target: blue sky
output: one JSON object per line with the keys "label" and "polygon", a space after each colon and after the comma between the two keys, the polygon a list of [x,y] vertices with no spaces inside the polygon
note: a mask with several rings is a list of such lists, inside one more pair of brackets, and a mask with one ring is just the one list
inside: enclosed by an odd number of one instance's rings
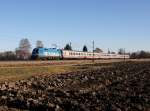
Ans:
{"label": "blue sky", "polygon": [[150,1],[148,0],[0,0],[0,51],[13,50],[19,45],[19,41],[23,38],[28,38],[32,44],[32,48],[36,47],[35,46],[36,40],[42,40],[46,48],[47,47],[51,47],[52,44],[57,44],[59,48],[63,48],[66,43],[72,42],[73,49],[77,50],[81,50],[84,44],[87,45],[89,50],[93,49],[92,48],[92,41],[95,40],[95,47],[100,47],[106,52],[108,48],[113,51],[117,51],[119,47],[120,48],[126,48],[127,51],[145,50],[150,51]]}

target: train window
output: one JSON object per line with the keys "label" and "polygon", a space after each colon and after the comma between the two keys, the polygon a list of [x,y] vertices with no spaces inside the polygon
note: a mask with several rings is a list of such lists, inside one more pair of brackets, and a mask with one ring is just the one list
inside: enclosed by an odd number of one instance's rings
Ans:
{"label": "train window", "polygon": [[48,49],[45,49],[45,51],[48,51]]}

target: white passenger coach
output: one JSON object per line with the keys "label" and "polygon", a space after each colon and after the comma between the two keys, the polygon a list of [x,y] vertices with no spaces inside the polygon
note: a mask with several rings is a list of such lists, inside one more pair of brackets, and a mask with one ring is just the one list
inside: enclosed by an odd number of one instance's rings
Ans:
{"label": "white passenger coach", "polygon": [[93,59],[91,58],[100,59],[125,59],[123,58],[128,59],[129,59],[129,55],[125,54],[127,55],[113,54],[103,53],[99,53],[93,52],[95,53],[91,52],[88,52],[76,51],[62,50],[63,58],[66,59],[64,58],[69,59]]}

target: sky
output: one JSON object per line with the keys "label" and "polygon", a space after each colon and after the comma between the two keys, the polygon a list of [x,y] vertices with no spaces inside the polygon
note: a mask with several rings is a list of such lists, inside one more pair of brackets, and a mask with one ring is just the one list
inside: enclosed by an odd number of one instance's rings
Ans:
{"label": "sky", "polygon": [[45,47],[52,47],[52,44],[57,44],[58,48],[63,48],[66,44],[71,42],[73,50],[82,50],[83,45],[87,45],[88,49],[92,51],[92,42],[94,39],[95,46],[107,51],[109,47],[109,51],[118,51],[119,48],[125,48],[129,52],[140,50],[150,51],[150,0],[0,0],[0,52],[10,50],[14,51],[19,45],[20,40],[23,38],[28,38],[33,48],[34,48],[37,40],[42,40]]}

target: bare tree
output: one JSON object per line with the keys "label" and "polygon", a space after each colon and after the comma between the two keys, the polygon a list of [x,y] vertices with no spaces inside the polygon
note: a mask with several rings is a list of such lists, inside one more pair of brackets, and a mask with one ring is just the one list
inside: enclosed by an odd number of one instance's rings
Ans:
{"label": "bare tree", "polygon": [[26,38],[23,39],[22,38],[19,44],[19,48],[16,49],[16,54],[19,59],[29,59],[31,52],[30,54],[31,45],[28,39]]}
{"label": "bare tree", "polygon": [[126,51],[122,48],[121,47],[118,51],[118,55],[119,54],[123,55],[125,52]]}
{"label": "bare tree", "polygon": [[112,51],[111,54],[115,54],[116,53]]}
{"label": "bare tree", "polygon": [[15,52],[9,51],[4,52],[0,53],[0,60],[16,60],[17,59],[16,56]]}
{"label": "bare tree", "polygon": [[38,40],[36,42],[36,47],[39,48],[43,48],[44,46],[42,41]]}
{"label": "bare tree", "polygon": [[93,51],[97,53],[102,53],[103,52],[102,49],[98,48],[97,48]]}
{"label": "bare tree", "polygon": [[140,51],[134,52],[130,54],[130,57],[133,59],[137,59],[146,58],[150,58],[150,52],[149,52],[142,50]]}

